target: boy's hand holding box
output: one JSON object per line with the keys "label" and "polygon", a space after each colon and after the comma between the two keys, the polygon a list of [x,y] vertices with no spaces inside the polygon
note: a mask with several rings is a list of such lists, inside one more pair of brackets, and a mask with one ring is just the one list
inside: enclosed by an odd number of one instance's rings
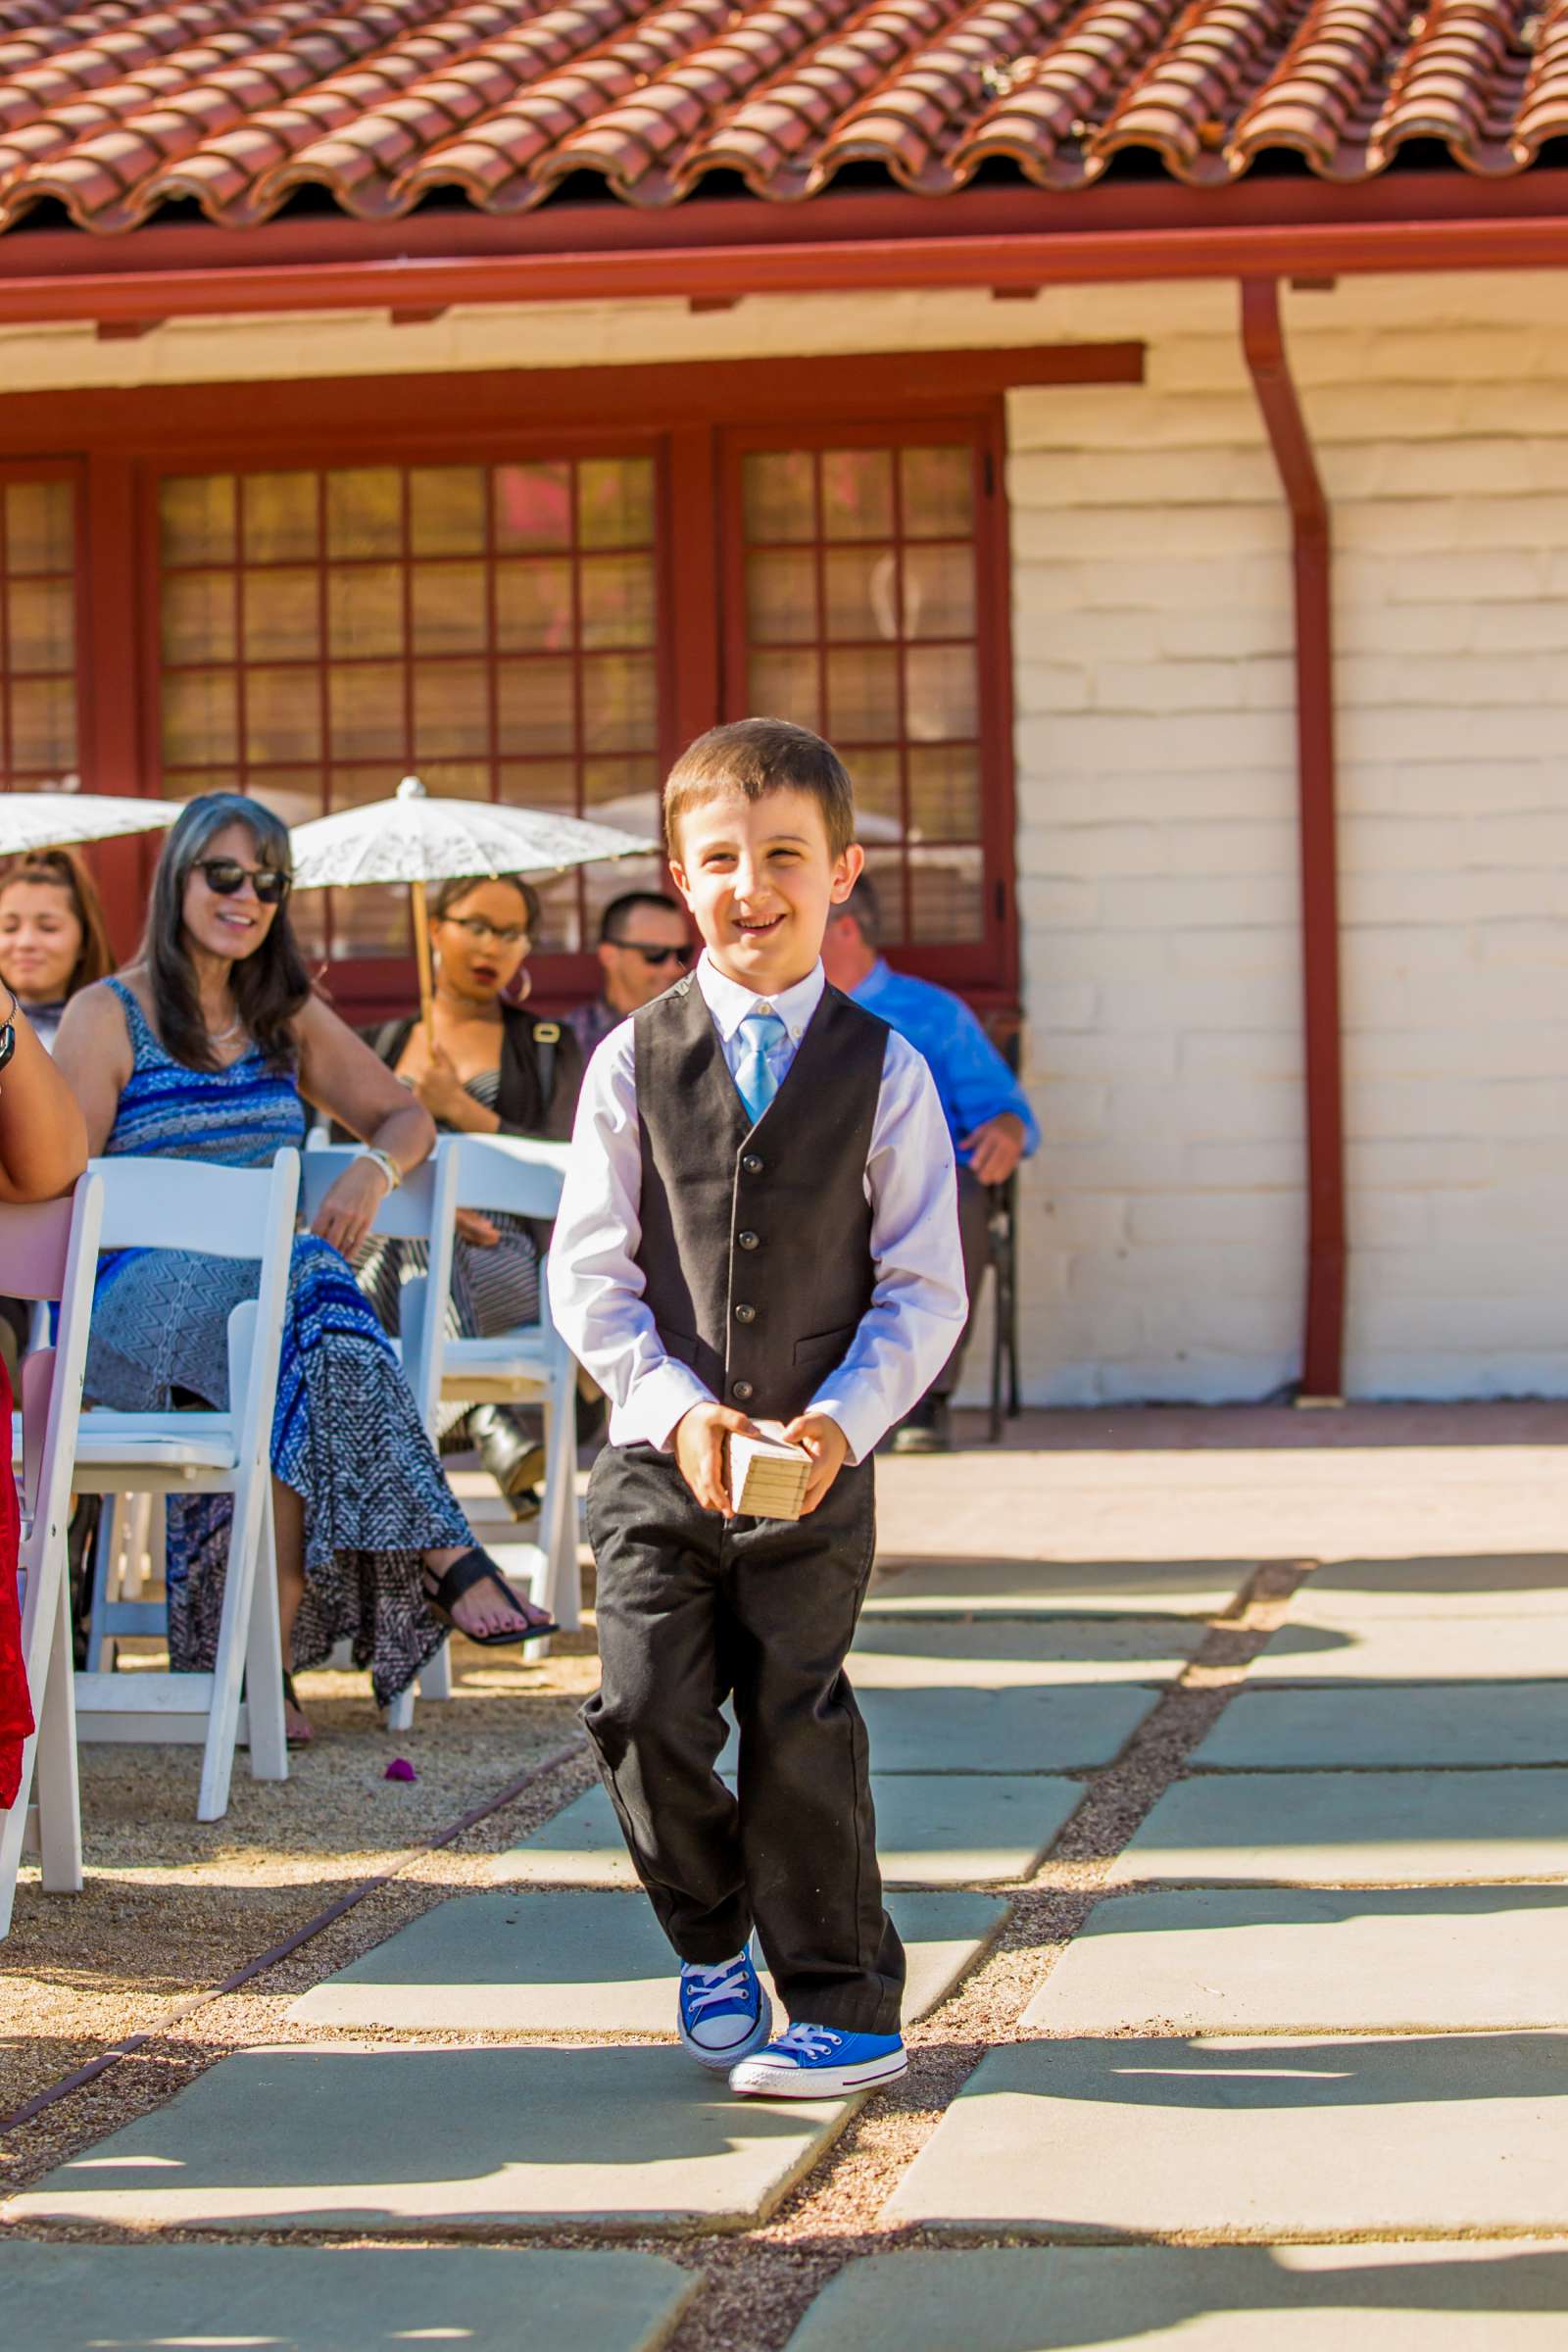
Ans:
{"label": "boy's hand holding box", "polygon": [[766,1420],[757,1425],[760,1434],[753,1438],[736,1432],[729,1441],[731,1501],[734,1514],[788,1520],[801,1518],[812,1462],[805,1448],[786,1440],[782,1423]]}

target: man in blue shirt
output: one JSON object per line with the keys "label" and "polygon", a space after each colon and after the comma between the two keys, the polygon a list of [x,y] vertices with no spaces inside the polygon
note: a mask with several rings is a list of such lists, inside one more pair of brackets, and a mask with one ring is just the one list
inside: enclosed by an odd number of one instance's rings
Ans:
{"label": "man in blue shirt", "polygon": [[891,1441],[896,1451],[942,1451],[949,1446],[949,1401],[958,1380],[987,1256],[989,1205],[986,1187],[1005,1183],[1019,1163],[1039,1147],[1038,1127],[1020,1086],[967,1005],[948,989],[892,970],[879,952],[880,914],[873,884],[863,876],[828,924],[822,954],[827,980],[888,1023],[920,1052],[932,1071],[957,1153],[959,1223],[971,1313],[951,1359],[925,1398]]}

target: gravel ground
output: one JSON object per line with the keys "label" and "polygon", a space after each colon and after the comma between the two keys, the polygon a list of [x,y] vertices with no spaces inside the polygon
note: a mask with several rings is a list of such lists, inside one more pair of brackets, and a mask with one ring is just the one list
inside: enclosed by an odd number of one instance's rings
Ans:
{"label": "gravel ground", "polygon": [[[485,1862],[583,1788],[593,1776],[574,1711],[597,1678],[591,1629],[537,1667],[461,1644],[457,1699],[449,1706],[419,1706],[411,1735],[385,1734],[358,1676],[313,1675],[304,1686],[319,1740],[296,1757],[289,1785],[263,1788],[237,1773],[229,1817],[214,1826],[195,1824],[196,1750],[87,1749],[83,1781],[89,1888],[82,1898],[48,1897],[24,1882],[11,1939],[0,1948],[0,2112],[7,2112],[133,2033],[152,2031],[142,2047],[7,2136],[0,2186],[18,2186],[166,2099],[216,2058],[264,2040],[335,2038],[285,2020],[289,2002],[446,1895],[481,1883]],[[1306,1563],[1265,1566],[1114,1763],[1085,1780],[1085,1798],[1039,1872],[1010,1890],[1011,1912],[997,1941],[939,2010],[911,2033],[909,2077],[862,2108],[767,2224],[730,2238],[635,2240],[702,2274],[703,2289],[672,2336],[668,2352],[777,2352],[821,2285],[855,2256],[920,2244],[921,2233],[878,2226],[891,2190],[987,2048],[1014,2038],[1019,2017],[1099,1896],[1111,1861],[1221,1711],[1287,1604]],[[183,2001],[216,1985],[366,1883],[393,1870],[397,1876],[246,1985],[171,2017]],[[420,1846],[540,1763],[557,1758],[523,1792],[436,1852]],[[385,1762],[402,1752],[417,1765],[416,1784],[386,1783]],[[544,2242],[564,2246],[604,2242],[584,2232],[555,2231]],[[117,2231],[71,2230],[51,2236],[113,2238]]]}

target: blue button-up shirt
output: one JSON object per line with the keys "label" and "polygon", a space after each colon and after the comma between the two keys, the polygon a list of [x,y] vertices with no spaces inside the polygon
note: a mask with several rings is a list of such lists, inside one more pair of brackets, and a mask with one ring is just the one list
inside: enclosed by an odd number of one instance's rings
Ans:
{"label": "blue button-up shirt", "polygon": [[935,984],[894,970],[881,958],[854,993],[855,1001],[873,1012],[917,1049],[931,1069],[955,1145],[1001,1113],[1013,1113],[1024,1127],[1024,1156],[1032,1154],[1040,1143],[1038,1125],[1018,1081],[986,1035],[976,1015],[956,995]]}

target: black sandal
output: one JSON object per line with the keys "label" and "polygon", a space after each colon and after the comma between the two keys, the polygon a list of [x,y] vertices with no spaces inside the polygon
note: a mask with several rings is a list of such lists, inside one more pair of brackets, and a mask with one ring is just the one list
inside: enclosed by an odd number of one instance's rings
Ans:
{"label": "black sandal", "polygon": [[[282,1687],[285,1703],[303,1715],[305,1711],[296,1691],[292,1674],[286,1670],[282,1676]],[[308,1734],[285,1734],[287,1748],[300,1749],[314,1742],[314,1729]]]}
{"label": "black sandal", "polygon": [[[559,1624],[551,1618],[514,1630],[481,1635],[469,1633],[458,1624],[452,1612],[460,1598],[483,1583],[494,1583],[510,1606],[521,1613],[529,1606],[514,1592],[499,1567],[482,1547],[475,1544],[458,1558],[433,1585],[425,1583],[426,1604],[456,1632],[481,1646],[515,1645],[561,1632]],[[433,1572],[425,1570],[427,1580]]]}

